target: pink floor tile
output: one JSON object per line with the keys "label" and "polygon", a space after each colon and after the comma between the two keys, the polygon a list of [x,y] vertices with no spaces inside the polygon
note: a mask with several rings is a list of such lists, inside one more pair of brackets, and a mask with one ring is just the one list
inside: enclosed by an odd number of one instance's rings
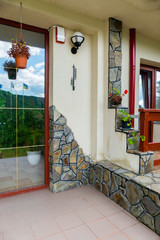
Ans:
{"label": "pink floor tile", "polygon": [[70,207],[74,209],[74,210],[78,210],[90,207],[91,206],[87,200],[82,198],[77,198],[79,199],[72,199],[70,202]]}
{"label": "pink floor tile", "polygon": [[85,209],[79,210],[78,209],[77,213],[84,222],[87,223],[94,221],[98,219],[104,218],[104,216],[97,211],[94,207],[90,207]]}
{"label": "pink floor tile", "polygon": [[122,231],[132,240],[143,240],[141,239],[148,240],[159,240],[160,238],[159,236],[149,229],[143,225],[139,223],[140,224],[137,224]]}
{"label": "pink floor tile", "polygon": [[160,237],[146,227],[142,224],[136,222],[137,220],[127,212],[108,198],[90,186],[83,187],[59,193],[52,193],[47,189],[3,199],[0,199],[0,240],[160,240]]}
{"label": "pink floor tile", "polygon": [[118,233],[111,235],[107,237],[102,238],[104,239],[98,239],[101,240],[129,240],[131,239],[124,234],[125,233],[119,232]]}
{"label": "pink floor tile", "polygon": [[12,214],[7,214],[9,213],[3,214],[0,216],[0,231],[4,231],[11,230],[18,227],[22,227],[28,224],[28,221],[26,217],[26,211],[18,211],[16,212],[12,212]]}
{"label": "pink floor tile", "polygon": [[20,199],[17,198],[17,195],[16,197],[12,197],[8,198],[0,199],[0,212],[6,214],[10,213],[11,214],[13,212],[18,211],[22,211],[23,209],[23,207]]}
{"label": "pink floor tile", "polygon": [[107,217],[107,218],[121,230],[136,224],[139,222],[136,219],[132,218],[123,211],[116,213]]}
{"label": "pink floor tile", "polygon": [[22,202],[22,204],[24,208],[25,209],[29,210],[33,210],[37,208],[42,208],[40,207],[44,206],[44,202],[39,198],[32,198],[34,199],[29,199],[25,200],[25,198]]}
{"label": "pink floor tile", "polygon": [[115,213],[117,213],[123,211],[123,208],[122,208],[109,199],[106,203],[101,204],[97,203],[94,207],[102,214],[107,217]]}
{"label": "pink floor tile", "polygon": [[117,228],[108,220],[104,218],[105,219],[96,220],[98,221],[92,222],[87,224],[90,229],[98,238],[102,238],[109,235],[113,234],[119,231],[118,228]]}
{"label": "pink floor tile", "polygon": [[71,213],[59,216],[55,218],[56,221],[59,225],[63,231],[69,229],[83,224],[82,220],[80,218],[76,213],[73,212]]}
{"label": "pink floor tile", "polygon": [[84,196],[88,194],[92,194],[90,193],[95,192],[95,189],[90,185],[85,185],[87,186],[80,187],[76,189],[77,192]]}
{"label": "pink floor tile", "polygon": [[109,198],[100,192],[96,191],[97,192],[91,191],[90,190],[86,196],[87,200],[93,205],[98,204],[96,203],[101,204],[105,203],[103,204],[105,204],[109,201],[111,201]]}
{"label": "pink floor tile", "polygon": [[3,240],[1,231],[0,234],[0,240]]}
{"label": "pink floor tile", "polygon": [[38,207],[34,209],[29,209],[26,211],[27,219],[29,223],[32,223],[46,219],[48,219],[50,216],[51,218],[51,216],[50,212],[48,208],[44,206],[39,207],[41,206]]}
{"label": "pink floor tile", "polygon": [[97,240],[96,236],[84,225],[78,227],[76,227],[72,229],[68,230],[64,232],[67,238],[67,240]]}
{"label": "pink floor tile", "polygon": [[7,231],[3,233],[3,240],[33,240],[35,239],[32,232],[30,227],[28,226],[24,226],[26,227],[19,227],[15,229]]}
{"label": "pink floor tile", "polygon": [[60,233],[53,235],[50,237],[48,237],[42,240],[67,240],[67,239],[64,235],[63,233]]}
{"label": "pink floor tile", "polygon": [[48,210],[49,208],[50,214],[53,216],[51,217],[56,217],[62,215],[73,212],[73,210],[68,203],[63,202],[65,201],[60,201],[60,200],[58,201],[54,204],[52,204],[48,205]]}
{"label": "pink floor tile", "polygon": [[36,237],[36,239],[44,238],[45,237],[49,237],[55,234],[60,232],[60,229],[56,222],[51,218],[44,220],[33,223],[31,225],[33,232]]}

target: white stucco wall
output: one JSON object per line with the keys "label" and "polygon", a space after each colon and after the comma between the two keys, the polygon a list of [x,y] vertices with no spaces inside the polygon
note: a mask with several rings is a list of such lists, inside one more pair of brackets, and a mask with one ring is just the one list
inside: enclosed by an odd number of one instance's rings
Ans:
{"label": "white stucco wall", "polygon": [[[77,141],[83,149],[85,153],[90,154],[91,150],[90,148],[91,136],[91,37],[88,35],[84,35],[85,39],[84,42],[75,55],[71,53],[71,49],[72,45],[70,39],[74,32],[68,29],[65,29],[66,36],[66,40],[64,44],[57,43],[55,40],[55,28],[50,33],[51,40],[53,41],[53,72],[50,74],[53,74],[53,85],[49,86],[53,89],[53,100],[50,99],[50,105],[54,104],[59,112],[63,114],[66,117],[68,125],[72,130],[74,134]],[[75,91],[72,90],[71,82],[71,78],[73,75],[73,63],[77,69],[77,78],[75,82]]]}
{"label": "white stucco wall", "polygon": [[[54,104],[59,112],[61,112],[67,119],[68,125],[72,130],[78,143],[83,149],[85,154],[91,155],[92,159],[96,161],[104,159],[108,159],[122,166],[137,172],[139,167],[138,156],[126,153],[126,134],[115,132],[115,110],[108,109],[108,21],[103,23],[103,27],[94,31],[91,35],[82,33],[84,34],[85,40],[75,56],[71,52],[72,45],[70,39],[74,31],[68,28],[65,28],[66,34],[66,39],[65,44],[56,43],[55,38],[55,29],[53,28],[50,32],[50,105]],[[140,58],[149,59],[147,56],[152,56],[151,61],[157,61],[158,57],[156,46],[159,50],[159,46],[153,42],[154,46],[154,52],[152,48],[149,54],[143,53],[148,49],[151,42],[146,39],[146,45],[142,48],[144,37],[137,34],[137,52],[136,56],[137,60],[136,71],[136,103],[137,105],[139,90],[138,90]],[[129,29],[123,26],[122,37],[122,93],[125,89],[129,89]],[[77,78],[75,84],[77,88],[73,92],[70,83],[72,75],[72,69],[73,63],[77,69]],[[129,94],[123,98],[122,105],[128,107],[129,105]],[[156,58],[154,58],[154,53],[156,53]]]}

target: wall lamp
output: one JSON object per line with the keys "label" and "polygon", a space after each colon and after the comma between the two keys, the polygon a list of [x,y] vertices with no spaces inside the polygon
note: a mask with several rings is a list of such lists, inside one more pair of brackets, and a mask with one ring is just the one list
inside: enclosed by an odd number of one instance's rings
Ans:
{"label": "wall lamp", "polygon": [[71,38],[71,42],[73,43],[74,47],[73,46],[71,50],[72,54],[76,54],[78,49],[84,41],[85,38],[84,38],[82,33],[78,32],[75,32]]}

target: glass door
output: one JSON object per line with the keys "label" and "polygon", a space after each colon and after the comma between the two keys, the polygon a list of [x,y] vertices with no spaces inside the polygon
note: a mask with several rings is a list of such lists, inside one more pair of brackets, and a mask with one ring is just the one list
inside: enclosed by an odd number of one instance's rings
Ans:
{"label": "glass door", "polygon": [[12,68],[6,64],[10,61],[15,62],[15,60],[8,58],[7,52],[11,46],[12,39],[18,40],[19,36],[19,29],[12,27],[0,24],[0,193],[38,186],[45,184],[45,34],[24,30],[23,31],[24,38],[27,44],[30,48],[31,57],[28,60],[26,69],[16,69],[13,64]]}

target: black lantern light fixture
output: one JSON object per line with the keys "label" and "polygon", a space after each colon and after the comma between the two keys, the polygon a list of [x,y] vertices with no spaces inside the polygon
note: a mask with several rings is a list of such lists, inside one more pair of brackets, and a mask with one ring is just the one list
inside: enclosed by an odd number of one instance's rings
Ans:
{"label": "black lantern light fixture", "polygon": [[71,38],[71,40],[74,45],[71,50],[72,54],[76,54],[78,49],[84,41],[84,39],[83,34],[79,32],[75,32]]}

